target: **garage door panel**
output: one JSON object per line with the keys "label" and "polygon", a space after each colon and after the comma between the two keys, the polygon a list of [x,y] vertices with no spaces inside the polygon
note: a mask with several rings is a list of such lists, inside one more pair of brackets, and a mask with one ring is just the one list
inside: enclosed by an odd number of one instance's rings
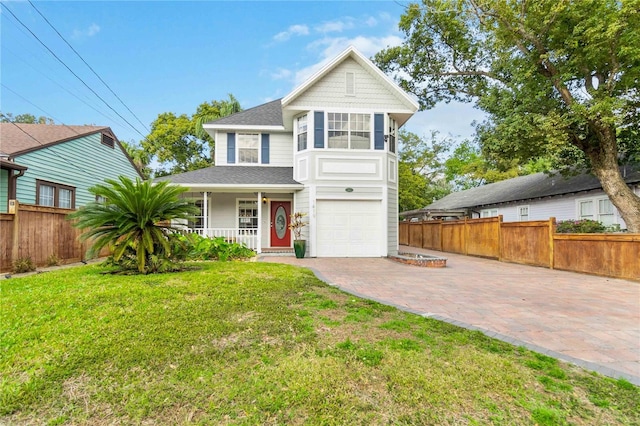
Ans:
{"label": "garage door panel", "polygon": [[374,201],[319,200],[317,204],[317,256],[322,257],[375,257],[382,256],[381,249],[381,243],[382,233],[380,228],[381,220],[381,201]]}

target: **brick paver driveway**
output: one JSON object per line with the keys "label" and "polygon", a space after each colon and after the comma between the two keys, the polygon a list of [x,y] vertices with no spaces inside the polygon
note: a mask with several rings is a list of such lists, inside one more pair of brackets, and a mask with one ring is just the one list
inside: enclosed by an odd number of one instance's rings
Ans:
{"label": "brick paver driveway", "polygon": [[[402,309],[454,323],[469,328],[479,329],[492,336],[560,358],[613,377],[623,377],[640,386],[640,283],[526,266],[452,254],[418,250],[422,252],[448,257],[447,268],[423,268],[400,264],[384,258],[322,258],[296,259],[292,257],[263,257],[261,261],[286,263],[312,268],[321,279],[353,294],[396,306]],[[419,251],[413,248],[403,248],[407,251]]]}

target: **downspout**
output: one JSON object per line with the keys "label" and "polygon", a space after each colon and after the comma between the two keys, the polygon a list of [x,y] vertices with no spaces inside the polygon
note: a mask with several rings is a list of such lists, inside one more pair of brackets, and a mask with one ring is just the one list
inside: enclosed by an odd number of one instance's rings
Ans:
{"label": "downspout", "polygon": [[25,170],[19,170],[17,174],[13,174],[15,170],[8,170],[9,179],[8,182],[8,187],[9,185],[8,191],[7,208],[8,210],[8,202],[12,199],[16,199],[17,193],[17,179],[25,174]]}

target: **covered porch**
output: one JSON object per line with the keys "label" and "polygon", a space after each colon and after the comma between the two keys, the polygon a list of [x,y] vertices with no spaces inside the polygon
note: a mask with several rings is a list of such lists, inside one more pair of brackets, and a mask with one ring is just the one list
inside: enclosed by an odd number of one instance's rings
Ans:
{"label": "covered porch", "polygon": [[305,187],[293,179],[293,167],[259,166],[237,166],[214,166],[194,171],[159,178],[155,181],[169,180],[172,184],[187,188],[188,192],[182,194],[199,208],[199,213],[188,223],[181,224],[187,231],[211,238],[222,236],[225,240],[244,244],[259,253],[266,249],[292,247],[293,243],[288,225],[290,220],[289,215],[296,210],[296,194]]}
{"label": "covered porch", "polygon": [[211,238],[222,237],[227,241],[243,244],[257,252],[282,250],[291,248],[293,244],[291,233],[288,227],[290,219],[289,215],[295,210],[295,197],[293,191],[285,192],[264,191],[238,192],[225,192],[219,189],[215,190],[190,191],[182,194],[199,209],[199,213],[185,227],[187,232],[192,232],[205,237]]}

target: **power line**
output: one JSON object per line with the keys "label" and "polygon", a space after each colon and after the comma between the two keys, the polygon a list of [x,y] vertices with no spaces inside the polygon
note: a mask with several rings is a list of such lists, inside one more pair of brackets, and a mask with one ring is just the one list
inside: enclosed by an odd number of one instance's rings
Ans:
{"label": "power line", "polygon": [[120,102],[138,121],[149,134],[151,132],[147,127],[138,117],[110,87],[98,74],[84,59],[73,47],[49,21],[35,6],[31,0],[28,0],[30,4],[33,8],[37,12],[68,46],[80,59],[94,74],[109,90]]}
{"label": "power line", "polygon": [[[32,65],[26,60],[18,55],[13,51],[5,46],[4,45],[3,49],[10,53],[30,67],[37,72],[80,101],[98,113],[119,126],[126,127],[126,125],[121,122],[119,122],[112,116],[110,116],[89,103],[87,100],[83,99],[66,87],[54,80],[48,75]],[[31,102],[8,87],[6,85],[2,84],[5,88],[24,100],[42,111],[44,111]]]}
{"label": "power line", "polygon": [[36,35],[8,8],[4,2],[1,2],[0,4],[12,15],[14,19],[20,23],[42,46],[46,48],[48,52],[52,55],[80,81],[86,87],[97,97],[110,109],[124,121],[136,132],[145,139],[145,136],[125,118],[112,107],[94,90],[81,78],[63,61]]}
{"label": "power line", "polygon": [[[90,176],[100,181],[105,179],[101,178],[92,173],[75,164],[68,159],[64,157],[50,147],[45,145],[39,140],[26,131],[16,123],[12,121],[9,122],[21,131],[21,132],[25,134],[36,142],[44,148],[58,157],[66,163],[71,165],[85,173]],[[1,116],[6,117],[3,113],[0,113]],[[79,133],[72,129],[74,133],[79,134]]]}

